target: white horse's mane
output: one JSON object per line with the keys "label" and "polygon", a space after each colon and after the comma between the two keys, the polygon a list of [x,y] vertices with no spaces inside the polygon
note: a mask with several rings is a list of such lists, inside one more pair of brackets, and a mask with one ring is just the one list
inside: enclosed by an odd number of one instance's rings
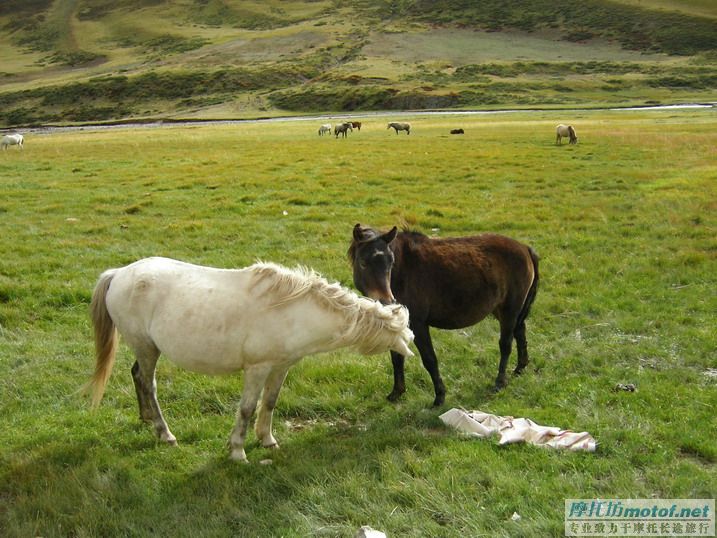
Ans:
{"label": "white horse's mane", "polygon": [[259,281],[271,280],[268,291],[276,295],[273,306],[279,306],[306,296],[310,295],[327,308],[342,315],[346,321],[344,333],[338,337],[345,345],[353,347],[362,354],[371,354],[383,351],[398,338],[402,340],[402,332],[407,331],[408,312],[406,308],[400,305],[383,305],[377,301],[362,297],[337,282],[332,283],[312,269],[302,266],[292,269],[270,262],[259,262],[247,268],[255,273]]}

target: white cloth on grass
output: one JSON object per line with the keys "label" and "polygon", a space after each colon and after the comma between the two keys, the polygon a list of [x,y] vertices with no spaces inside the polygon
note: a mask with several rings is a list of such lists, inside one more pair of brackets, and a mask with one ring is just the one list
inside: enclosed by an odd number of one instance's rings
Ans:
{"label": "white cloth on grass", "polygon": [[571,450],[583,450],[591,452],[595,451],[597,443],[589,433],[585,432],[580,433],[549,426],[541,426],[526,418],[518,418],[498,416],[480,411],[467,411],[454,408],[439,416],[444,423],[468,434],[482,438],[496,435],[500,436],[499,445],[521,442],[557,448],[563,448]]}

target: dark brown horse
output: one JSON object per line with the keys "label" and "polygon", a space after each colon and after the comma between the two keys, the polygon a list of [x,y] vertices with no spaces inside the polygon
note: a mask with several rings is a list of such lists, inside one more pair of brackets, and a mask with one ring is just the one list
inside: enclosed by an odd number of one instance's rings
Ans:
{"label": "dark brown horse", "polygon": [[387,129],[394,128],[397,135],[398,135],[399,131],[406,131],[407,135],[410,135],[411,126],[410,123],[406,123],[390,122],[392,123],[388,123]]}
{"label": "dark brown horse", "polygon": [[[538,282],[538,257],[532,248],[502,235],[488,233],[467,237],[434,239],[417,232],[405,230],[399,233],[396,227],[384,233],[356,224],[348,254],[353,267],[354,285],[364,294],[385,303],[396,301],[408,307],[411,326],[423,364],[431,376],[435,392],[434,406],[442,405],[445,398],[445,387],[439,373],[437,358],[431,342],[429,328],[458,329],[474,325],[492,313],[500,323],[500,361],[496,383],[497,390],[506,385],[506,369],[514,337],[518,348],[518,363],[514,373],[519,375],[529,362],[525,322],[537,292]],[[395,401],[405,392],[404,356],[391,351],[394,373],[394,387],[387,399]]]}
{"label": "dark brown horse", "polygon": [[362,123],[354,121],[355,122],[351,122],[352,128],[354,129],[361,130]]}
{"label": "dark brown horse", "polygon": [[340,134],[345,138],[346,138],[348,132],[352,130],[352,126],[350,122],[346,122],[341,124],[337,124],[334,129],[335,137],[338,138]]}

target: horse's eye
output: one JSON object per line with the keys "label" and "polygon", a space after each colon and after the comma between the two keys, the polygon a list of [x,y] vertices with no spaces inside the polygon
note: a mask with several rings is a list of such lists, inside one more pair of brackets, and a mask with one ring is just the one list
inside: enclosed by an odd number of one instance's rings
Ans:
{"label": "horse's eye", "polygon": [[366,269],[367,266],[365,262],[361,260],[359,260],[358,264],[361,269]]}

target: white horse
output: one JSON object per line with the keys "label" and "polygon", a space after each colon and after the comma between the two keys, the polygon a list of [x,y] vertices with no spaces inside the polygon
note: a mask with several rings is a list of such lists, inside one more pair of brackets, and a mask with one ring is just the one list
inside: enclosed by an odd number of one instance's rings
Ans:
{"label": "white horse", "polygon": [[559,124],[556,128],[556,145],[561,145],[562,141],[562,137],[569,137],[569,144],[576,144],[578,140],[576,133],[573,127],[569,125]]}
{"label": "white horse", "polygon": [[318,135],[322,136],[325,134],[331,134],[332,129],[332,125],[330,124],[325,124],[321,125],[318,131]]}
{"label": "white horse", "polygon": [[6,150],[8,146],[17,145],[22,150],[24,143],[24,139],[23,135],[19,134],[8,134],[4,135],[0,141],[0,146],[4,150]]}
{"label": "white horse", "polygon": [[258,263],[243,269],[221,269],[199,266],[165,258],[154,257],[140,260],[126,267],[107,270],[100,276],[92,296],[91,312],[95,335],[96,359],[95,371],[86,388],[92,391],[93,406],[99,405],[113,367],[119,331],[137,358],[131,370],[138,400],[141,419],[153,424],[157,437],[171,445],[177,444],[165,421],[156,396],[155,366],[161,353],[180,366],[199,373],[222,375],[244,370],[244,385],[235,427],[230,436],[231,459],[246,461],[244,444],[248,426],[263,390],[254,431],[264,447],[279,447],[272,433],[272,414],[289,368],[304,356],[349,346],[364,354],[374,354],[391,350],[412,356],[408,346],[413,339],[405,307],[395,304],[386,306],[376,301],[360,297],[337,283],[331,283],[313,271],[305,268],[289,269],[272,263]]}
{"label": "white horse", "polygon": [[388,124],[387,129],[394,128],[397,134],[401,131],[406,131],[409,136],[411,127],[410,123],[402,123],[392,122]]}

